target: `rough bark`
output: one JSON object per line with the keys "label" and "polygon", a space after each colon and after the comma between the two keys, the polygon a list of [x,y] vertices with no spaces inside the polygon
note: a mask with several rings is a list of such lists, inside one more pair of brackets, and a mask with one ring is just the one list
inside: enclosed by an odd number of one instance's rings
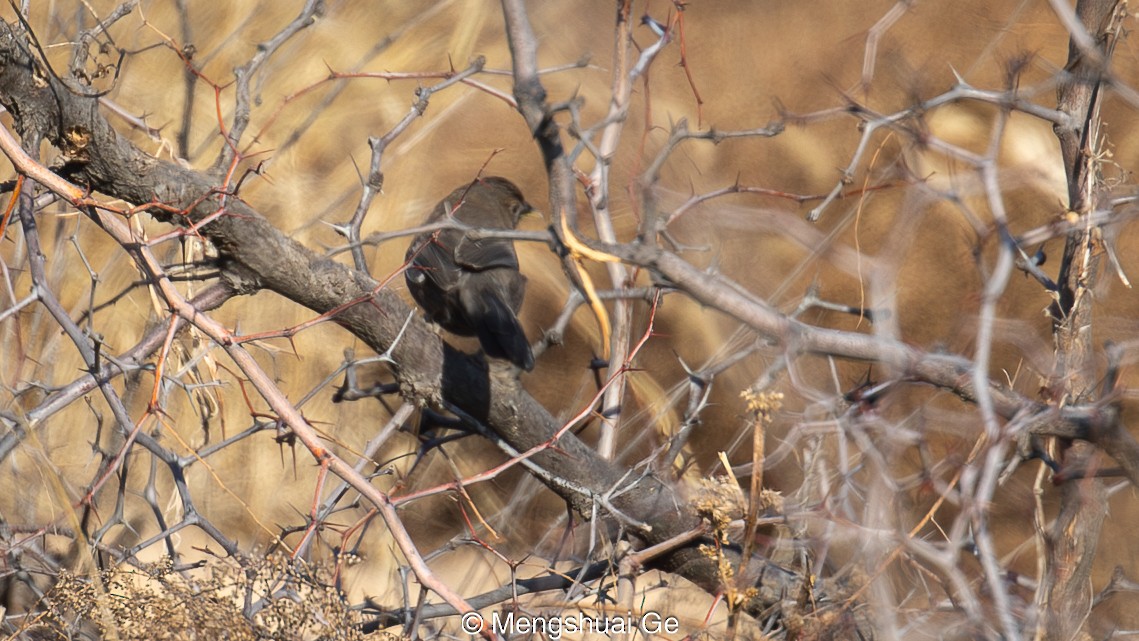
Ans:
{"label": "rough bark", "polygon": [[[152,157],[118,134],[100,114],[97,99],[72,88],[63,80],[42,72],[18,26],[0,22],[0,101],[11,113],[20,136],[41,136],[63,151],[64,160],[57,173],[90,190],[144,206],[158,219],[185,227],[193,227],[217,248],[225,277],[246,293],[265,288],[330,318],[380,354],[389,351],[401,393],[409,401],[441,411],[457,410],[487,426],[520,453],[550,441],[562,424],[524,390],[514,376],[499,375],[482,357],[465,354],[442,342],[417,314],[404,326],[412,310],[399,296],[366,275],[317,254],[286,236],[261,214],[233,195],[224,193],[219,178]],[[531,457],[546,472],[545,482],[581,515],[593,515],[595,498],[623,488],[610,503],[626,521],[647,524],[648,528],[632,528],[633,536],[650,546],[701,526],[702,520],[668,485],[652,476],[643,476],[605,460],[572,434],[564,434],[553,444]],[[691,545],[669,552],[660,561],[661,568],[679,573],[712,592],[720,590],[722,582],[717,564]],[[769,573],[751,609],[756,612],[777,602],[794,578],[789,573]],[[619,522],[603,509],[597,512],[613,527]]]}
{"label": "rough bark", "polygon": [[[1078,638],[1090,612],[1092,601],[1091,572],[1107,507],[1104,483],[1090,474],[1087,478],[1069,481],[1060,485],[1060,510],[1050,531],[1045,534],[1046,567],[1037,599],[1039,615],[1036,639],[1062,641]],[[1094,207],[1101,184],[1096,157],[1099,143],[1099,109],[1118,23],[1117,0],[1080,0],[1076,6],[1076,17],[1094,40],[1094,48],[1088,49],[1074,33],[1070,40],[1067,76],[1057,89],[1058,108],[1069,115],[1076,126],[1056,128],[1067,177],[1070,215],[1086,216]],[[1060,405],[1087,403],[1095,401],[1093,310],[1094,298],[1091,294],[1100,274],[1103,238],[1094,226],[1078,225],[1067,237],[1058,281],[1059,297],[1052,309],[1055,356],[1054,388],[1061,390]],[[1065,469],[1092,470],[1102,464],[1100,452],[1086,441],[1062,441],[1061,467]],[[1114,434],[1123,429],[1117,424],[1106,429]]]}

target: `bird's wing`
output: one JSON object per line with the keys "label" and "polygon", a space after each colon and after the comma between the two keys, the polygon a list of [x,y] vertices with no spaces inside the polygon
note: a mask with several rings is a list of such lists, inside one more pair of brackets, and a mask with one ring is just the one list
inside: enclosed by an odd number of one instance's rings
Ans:
{"label": "bird's wing", "polygon": [[457,285],[461,273],[451,262],[449,256],[448,241],[457,242],[457,237],[447,238],[445,232],[441,232],[438,237],[433,239],[429,233],[416,238],[409,248],[408,253],[411,263],[408,271],[409,277],[420,279],[425,278],[433,282],[435,286],[444,291],[448,291]]}
{"label": "bird's wing", "polygon": [[492,238],[472,238],[465,235],[456,245],[454,251],[455,263],[465,269],[476,272],[496,268],[518,269],[519,265],[512,241]]}

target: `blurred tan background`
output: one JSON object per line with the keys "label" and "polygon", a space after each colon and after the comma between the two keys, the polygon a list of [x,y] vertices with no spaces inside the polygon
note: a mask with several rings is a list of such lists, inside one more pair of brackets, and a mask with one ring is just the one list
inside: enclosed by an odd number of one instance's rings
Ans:
{"label": "blurred tan background", "polygon": [[[621,240],[632,238],[640,211],[629,187],[661,148],[673,123],[686,118],[690,128],[754,129],[786,116],[787,130],[777,138],[685,143],[666,163],[657,193],[666,211],[690,196],[738,183],[796,194],[826,194],[838,182],[859,141],[858,122],[840,111],[852,100],[885,115],[947,91],[959,77],[977,88],[1004,89],[1009,65],[1026,58],[1019,83],[1039,105],[1054,106],[1053,76],[1067,60],[1067,35],[1045,3],[972,1],[918,3],[881,34],[869,87],[859,88],[869,33],[894,2],[690,1],[684,13],[686,62],[704,104],[699,112],[674,42],[636,88],[608,192]],[[853,173],[849,187],[891,186],[833,203],[814,226],[803,220],[814,202],[743,194],[716,199],[689,212],[670,228],[693,262],[717,269],[786,312],[813,286],[828,301],[890,310],[877,326],[836,312],[807,311],[805,321],[890,335],[917,345],[971,354],[981,284],[994,255],[995,238],[977,234],[991,219],[976,174],[902,133],[881,131]],[[476,80],[510,94],[509,57],[499,4],[485,0],[328,2],[326,14],[275,53],[256,80],[247,169],[262,163],[239,194],[281,228],[316,250],[344,244],[330,226],[349,219],[370,157],[367,138],[384,134],[409,112],[419,80],[328,79],[329,72],[412,72],[462,69],[481,54],[489,69]],[[161,131],[157,141],[110,117],[145,150],[207,169],[221,145],[216,113],[232,117],[232,70],[296,15],[297,2],[190,2],[181,16],[173,3],[146,3],[111,29],[116,45],[130,52],[106,98]],[[540,209],[548,202],[542,161],[520,116],[503,99],[460,84],[433,96],[429,108],[385,153],[384,185],[365,222],[364,235],[417,226],[437,201],[480,170],[512,178]],[[667,297],[652,340],[638,359],[621,439],[627,461],[634,462],[675,432],[688,402],[684,366],[703,367],[753,344],[731,319],[676,296]],[[299,523],[313,501],[314,469],[306,453],[282,448],[265,432],[223,451],[190,470],[200,509],[247,545],[268,545],[281,525]],[[43,522],[76,500],[95,469],[91,449],[101,398],[51,418],[0,470],[0,484],[27,490],[0,498],[0,512],[7,521]],[[289,340],[266,340],[254,351],[294,401],[323,384],[301,409],[347,454],[359,450],[390,416],[377,402],[331,403],[346,348],[362,348],[340,329],[324,323]],[[543,67],[557,68],[589,57],[587,65],[544,75],[551,102],[582,96],[584,123],[595,123],[608,109],[614,9],[612,2],[530,2]],[[1001,180],[1014,234],[1045,224],[1064,213],[1066,192],[1057,141],[1047,123],[1016,114],[1000,141]],[[53,282],[75,316],[118,293],[138,277],[123,253],[72,213],[42,215]],[[962,457],[976,436],[976,415],[946,394],[912,388],[883,402],[902,474]],[[79,375],[79,361],[42,310],[0,323],[0,407],[30,409],[45,395],[28,381],[60,386]],[[1052,354],[1046,296],[1035,282],[1016,274],[1001,301],[993,376],[1035,398]],[[685,474],[713,473],[721,450],[737,464],[751,461],[749,422],[738,394],[757,380],[777,355],[764,350],[716,377],[711,403],[691,439]],[[198,400],[172,386],[161,393],[166,419],[145,425],[178,450],[219,439],[248,427],[251,415],[224,355],[213,353],[222,369],[198,360],[204,378],[218,380],[207,416]],[[505,538],[501,549],[518,552],[537,541],[552,550],[565,509],[518,473],[471,489],[482,513]],[[789,395],[767,442],[769,451],[826,417],[837,396],[859,384],[868,366],[802,357],[775,384]],[[598,351],[594,319],[581,309],[564,346],[551,348],[523,380],[527,388],[561,417],[578,412],[597,390],[587,362]],[[535,340],[558,314],[568,289],[556,259],[541,244],[520,244],[522,268],[530,283],[522,321]],[[63,70],[77,26],[112,10],[114,2],[37,4],[30,23]],[[963,102],[926,113],[927,133],[979,153],[989,146],[996,109]],[[1031,574],[1032,552],[1016,547],[1031,536],[1030,470],[1001,490],[1008,501],[994,506],[1009,564]],[[228,303],[213,315],[246,334],[293,326],[313,316],[270,293]],[[95,313],[92,326],[115,352],[128,348],[156,314],[144,288]],[[1134,340],[1137,300],[1110,269],[1097,290],[1097,339]],[[422,487],[452,475],[442,457],[431,454],[409,478],[416,441],[404,434],[391,440],[379,462],[396,472],[377,484]],[[464,530],[455,501],[440,497],[411,505],[404,518],[426,551]],[[1134,491],[1114,493],[1101,567],[1136,567]],[[355,593],[395,599],[389,543],[373,531],[346,586]],[[1109,97],[1104,115],[1113,157],[1104,172],[1123,181],[1137,158],[1134,106]],[[492,561],[459,552],[439,570],[466,576],[464,585],[497,585],[506,575]],[[403,237],[366,250],[372,275],[382,280],[399,271],[408,241]],[[178,136],[188,102],[183,62],[173,51],[189,42],[203,79],[194,82],[188,145],[179,150]],[[904,531],[937,496],[917,483],[899,494],[896,522]],[[801,459],[793,455],[773,461],[766,484],[789,494],[802,489]],[[469,438],[448,450],[461,473],[483,469],[497,454]],[[1139,274],[1135,230],[1125,224],[1109,230],[1126,274]],[[1115,70],[1135,87],[1136,42],[1125,38],[1115,54]],[[153,522],[141,508],[119,535],[125,544],[155,533]],[[154,380],[145,374],[126,386],[137,416],[144,411]],[[15,230],[0,245],[3,262],[17,265],[25,251]],[[632,13],[667,20],[672,3],[637,1]],[[1055,277],[1063,240],[1052,240],[1044,270]],[[656,37],[641,25],[633,33],[642,48]],[[181,260],[176,242],[159,249],[171,263]],[[11,274],[19,298],[28,287],[26,274]],[[94,293],[79,250],[100,277]],[[49,490],[51,477],[63,478],[66,498]],[[368,382],[386,380],[382,367],[365,370]],[[633,334],[642,333],[647,310],[641,303]],[[582,153],[577,166],[588,173],[593,159]],[[800,122],[790,116],[838,109]],[[549,220],[525,222],[525,229],[542,229]],[[105,424],[102,445],[115,443]],[[387,285],[403,290],[401,275]]]}

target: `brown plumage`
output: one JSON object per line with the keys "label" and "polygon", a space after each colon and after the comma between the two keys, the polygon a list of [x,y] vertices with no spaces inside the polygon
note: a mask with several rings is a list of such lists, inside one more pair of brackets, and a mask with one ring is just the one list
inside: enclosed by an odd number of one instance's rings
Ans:
{"label": "brown plumage", "polygon": [[[456,228],[419,234],[412,242],[407,253],[409,265],[404,275],[410,292],[429,320],[456,334],[477,337],[485,354],[489,357],[507,360],[527,371],[533,369],[534,361],[529,343],[517,317],[523,299],[526,280],[520,273],[513,241],[499,238],[475,238],[468,232]],[[505,178],[487,177],[457,188],[434,208],[426,222],[436,222],[445,219],[449,210],[455,220],[478,229],[514,229],[522,215],[532,210],[517,187]]]}

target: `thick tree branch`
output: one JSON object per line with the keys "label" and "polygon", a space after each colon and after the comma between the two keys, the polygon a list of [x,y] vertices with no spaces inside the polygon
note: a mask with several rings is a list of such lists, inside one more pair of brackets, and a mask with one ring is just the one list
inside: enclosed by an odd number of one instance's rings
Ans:
{"label": "thick tree branch", "polygon": [[[1086,218],[1094,208],[1103,186],[1100,164],[1102,149],[1100,111],[1105,95],[1107,70],[1122,21],[1121,3],[1116,0],[1078,0],[1075,12],[1080,24],[1067,23],[1070,33],[1069,57],[1065,69],[1069,74],[1057,88],[1057,108],[1070,117],[1071,126],[1054,128],[1060,143],[1068,186],[1069,210]],[[1091,609],[1091,574],[1107,509],[1104,481],[1093,477],[1063,484],[1060,495],[1060,511],[1050,531],[1045,533],[1046,567],[1035,599],[1039,611],[1037,638],[1057,641],[1073,638],[1079,633]],[[1104,250],[1101,230],[1090,225],[1080,225],[1068,234],[1058,280],[1059,296],[1052,309],[1056,361],[1053,375],[1065,403],[1092,402],[1096,393],[1092,335],[1095,289]],[[1062,468],[1089,469],[1100,466],[1100,453],[1085,442],[1060,442]],[[1131,458],[1126,442],[1134,440],[1116,422],[1102,433],[1104,450],[1126,466]]]}
{"label": "thick tree branch", "polygon": [[[0,22],[0,102],[11,111],[21,136],[44,136],[64,152],[63,172],[74,182],[132,203],[146,204],[157,218],[189,228],[214,243],[226,274],[246,289],[267,288],[340,324],[380,354],[389,350],[401,392],[408,401],[442,411],[453,407],[489,426],[517,451],[525,451],[547,441],[561,425],[510,376],[489,368],[481,357],[466,355],[441,342],[418,316],[404,329],[403,324],[411,310],[396,294],[365,275],[316,254],[284,235],[260,214],[205,175],[149,156],[118,135],[99,113],[96,100],[71,91],[62,81],[53,78],[44,83],[33,71],[34,63],[17,29]],[[593,495],[604,495],[620,484],[628,471],[605,461],[571,433],[531,458],[553,478],[567,479],[573,483],[550,485],[581,514],[593,513]],[[643,537],[647,544],[658,543],[699,525],[700,519],[668,486],[647,475],[630,490],[611,500],[614,507],[634,520],[649,524],[652,530]],[[720,578],[715,566],[693,546],[672,552],[661,565],[686,575],[709,590],[719,590]],[[757,610],[778,601],[789,577],[776,573],[780,579],[768,581],[755,603]],[[76,199],[74,191],[64,189],[65,198]],[[84,145],[75,149],[76,134]]]}

